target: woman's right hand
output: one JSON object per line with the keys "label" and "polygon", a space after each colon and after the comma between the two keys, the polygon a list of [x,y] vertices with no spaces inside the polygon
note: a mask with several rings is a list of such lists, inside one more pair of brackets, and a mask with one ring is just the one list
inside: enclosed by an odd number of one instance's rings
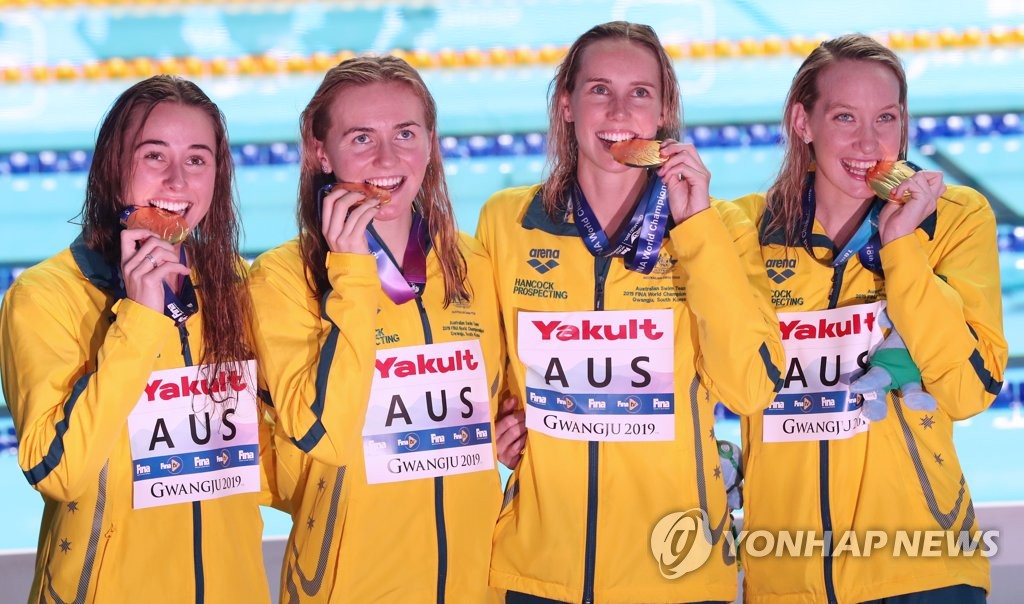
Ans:
{"label": "woman's right hand", "polygon": [[527,434],[527,429],[525,423],[525,412],[518,409],[518,400],[514,397],[509,397],[500,402],[495,423],[495,438],[498,458],[500,462],[510,469],[514,469],[518,464],[525,449]]}
{"label": "woman's right hand", "polygon": [[371,200],[367,200],[363,193],[349,191],[342,187],[336,185],[333,190],[323,196],[322,201],[321,229],[330,250],[337,253],[369,254],[369,248],[364,234],[370,222],[377,215],[378,205]]}
{"label": "woman's right hand", "polygon": [[120,233],[121,253],[121,270],[124,281],[127,298],[163,314],[165,307],[164,281],[174,276],[186,276],[191,272],[186,266],[180,263],[178,253],[171,244],[159,238],[152,232],[146,229],[125,229]]}

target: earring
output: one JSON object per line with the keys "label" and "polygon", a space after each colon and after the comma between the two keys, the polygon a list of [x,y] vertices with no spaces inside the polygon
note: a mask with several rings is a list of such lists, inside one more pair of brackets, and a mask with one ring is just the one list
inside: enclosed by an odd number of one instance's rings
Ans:
{"label": "earring", "polygon": [[811,138],[806,136],[803,138],[803,142],[808,145],[811,143]]}
{"label": "earring", "polygon": [[323,173],[325,174],[329,174],[331,171],[327,165],[326,164],[322,164],[321,167]]}

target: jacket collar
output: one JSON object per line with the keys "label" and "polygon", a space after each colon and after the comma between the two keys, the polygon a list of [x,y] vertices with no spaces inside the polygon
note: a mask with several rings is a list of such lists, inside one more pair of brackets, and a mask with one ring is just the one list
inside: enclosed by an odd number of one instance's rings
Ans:
{"label": "jacket collar", "polygon": [[[786,246],[785,231],[782,226],[777,226],[769,232],[768,227],[773,221],[774,215],[769,205],[763,215],[759,227],[759,239],[762,245],[777,245]],[[929,239],[933,241],[937,225],[937,208],[919,224],[918,228],[925,232]],[[810,243],[811,247],[821,247],[832,249],[834,244],[827,236],[819,233],[812,233]],[[802,242],[795,242],[791,247],[802,247]]]}
{"label": "jacket collar", "polygon": [[522,221],[523,228],[531,230],[535,229],[547,233],[560,236],[579,237],[576,225],[565,221],[565,212],[561,213],[557,222],[552,220],[545,211],[542,202],[542,187],[536,193],[528,206]]}
{"label": "jacket collar", "polygon": [[96,251],[89,248],[84,241],[84,237],[81,233],[71,244],[70,251],[79,269],[89,282],[98,288],[118,298],[124,298],[126,294],[119,267],[112,266]]}

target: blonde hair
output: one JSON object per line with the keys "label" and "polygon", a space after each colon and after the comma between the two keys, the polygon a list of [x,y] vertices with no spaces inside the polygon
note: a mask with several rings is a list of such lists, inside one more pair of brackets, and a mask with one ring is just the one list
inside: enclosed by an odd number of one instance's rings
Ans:
{"label": "blonde hair", "polygon": [[812,148],[793,132],[793,120],[795,108],[799,103],[807,113],[811,113],[820,96],[818,81],[825,69],[841,61],[861,61],[874,62],[890,68],[898,82],[902,128],[900,148],[900,157],[905,158],[908,144],[907,80],[901,61],[894,52],[869,36],[861,34],[848,34],[824,42],[809,54],[797,71],[787,95],[781,128],[785,147],[784,158],[777,176],[767,192],[767,210],[765,216],[771,216],[763,232],[773,232],[779,229],[784,229],[786,244],[791,245],[798,243],[800,225],[803,219],[801,201],[807,173],[814,161]]}
{"label": "blonde hair", "polygon": [[542,190],[542,201],[546,212],[553,220],[557,220],[559,212],[564,212],[565,200],[576,181],[576,174],[578,163],[578,146],[572,123],[564,121],[559,100],[575,91],[577,77],[581,68],[583,52],[591,45],[602,40],[625,40],[651,50],[659,65],[664,120],[656,135],[658,139],[679,138],[683,127],[679,85],[671,60],[663,48],[657,35],[650,26],[622,21],[614,21],[595,26],[583,34],[570,46],[565,57],[558,67],[549,88],[548,111],[549,116],[548,149],[548,176]]}

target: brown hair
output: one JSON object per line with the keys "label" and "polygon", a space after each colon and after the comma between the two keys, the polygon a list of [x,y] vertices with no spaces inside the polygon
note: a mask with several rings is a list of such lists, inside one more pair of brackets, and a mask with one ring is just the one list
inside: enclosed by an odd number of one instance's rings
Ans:
{"label": "brown hair", "polygon": [[315,149],[315,140],[324,143],[331,126],[330,109],[337,94],[351,86],[364,86],[376,83],[400,83],[408,87],[423,103],[427,129],[431,136],[430,156],[422,184],[414,202],[424,218],[441,267],[445,290],[444,300],[445,306],[456,300],[468,300],[467,263],[459,247],[459,236],[445,178],[437,132],[437,109],[433,98],[419,74],[405,60],[392,56],[364,56],[346,60],[329,70],[300,117],[301,159],[298,198],[298,216],[300,245],[309,287],[319,300],[330,288],[325,263],[328,245],[321,231],[321,219],[317,203],[317,193],[323,185],[335,182],[335,175],[322,173]]}
{"label": "brown hair", "polygon": [[133,149],[153,109],[160,103],[173,103],[200,109],[209,116],[216,143],[215,155],[216,171],[212,202],[206,216],[192,231],[184,243],[198,276],[197,288],[201,291],[204,347],[201,362],[223,363],[250,359],[253,353],[248,327],[252,316],[250,298],[241,275],[238,247],[238,211],[233,193],[233,165],[224,118],[216,104],[194,83],[176,76],[158,75],[134,84],[117,98],[101,124],[88,177],[82,213],[84,238],[88,247],[98,252],[110,263],[120,265],[119,212],[132,201],[124,199],[131,178]]}
{"label": "brown hair", "polygon": [[604,40],[625,40],[651,50],[659,64],[664,122],[655,136],[659,139],[671,138],[679,139],[683,126],[679,84],[671,60],[663,48],[658,36],[650,26],[622,21],[614,21],[595,26],[583,34],[571,45],[559,66],[549,87],[548,111],[549,117],[548,150],[548,167],[549,175],[545,182],[542,193],[543,205],[547,213],[553,220],[557,220],[559,212],[564,212],[565,200],[576,181],[576,174],[578,162],[578,146],[572,123],[564,120],[560,104],[561,99],[575,90],[577,77],[581,68],[583,53],[591,44]]}
{"label": "brown hair", "polygon": [[902,130],[899,157],[905,157],[908,144],[907,79],[900,59],[894,52],[869,36],[861,34],[848,34],[824,42],[810,53],[801,65],[793,80],[785,102],[783,119],[781,126],[785,148],[783,161],[777,176],[767,193],[767,216],[772,216],[765,232],[784,229],[787,244],[792,245],[798,242],[800,225],[803,219],[801,202],[806,175],[813,163],[813,149],[792,131],[795,106],[799,104],[810,114],[820,96],[818,85],[819,76],[824,70],[840,61],[872,61],[887,67],[892,71],[899,84],[899,102],[901,109]]}

